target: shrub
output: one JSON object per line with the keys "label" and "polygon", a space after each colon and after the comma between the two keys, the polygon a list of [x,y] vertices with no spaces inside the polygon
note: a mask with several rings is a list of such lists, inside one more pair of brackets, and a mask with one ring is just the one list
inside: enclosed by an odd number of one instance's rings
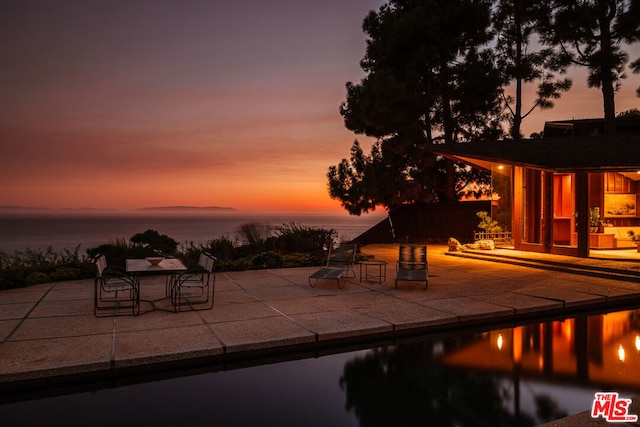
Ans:
{"label": "shrub", "polygon": [[148,256],[161,254],[162,255],[171,255],[175,254],[179,243],[167,235],[161,234],[155,230],[149,229],[144,232],[133,235],[129,240],[135,245],[141,246],[148,250],[149,250],[150,255]]}
{"label": "shrub", "polygon": [[178,252],[177,256],[188,268],[196,267],[198,263],[199,259],[200,253],[203,252],[203,247],[195,245],[192,241],[182,246],[181,250]]}
{"label": "shrub", "polygon": [[481,221],[478,225],[478,227],[488,233],[498,233],[502,231],[502,227],[497,222],[492,219],[488,212],[484,211],[480,211],[476,213],[477,217],[481,219]]}
{"label": "shrub", "polygon": [[256,269],[265,268],[278,268],[282,267],[283,261],[281,256],[274,252],[269,251],[259,254],[252,258],[251,262],[252,268]]}
{"label": "shrub", "polygon": [[273,240],[272,248],[281,252],[315,252],[321,250],[324,244],[330,239],[335,239],[338,233],[333,229],[327,229],[303,225],[292,222],[275,228],[275,236]]}
{"label": "shrub", "polygon": [[214,256],[218,260],[215,265],[215,270],[219,271],[223,269],[224,261],[230,261],[238,258],[238,251],[233,242],[226,237],[211,240],[203,245],[197,245],[192,242],[185,243],[177,253],[176,256],[184,262],[187,267],[197,267],[200,255],[203,252],[207,252]]}
{"label": "shrub", "polygon": [[220,238],[208,241],[204,249],[219,259],[230,260],[236,258],[238,252],[235,244],[227,237],[220,237]]}
{"label": "shrub", "polygon": [[88,249],[87,253],[90,259],[93,259],[100,254],[105,256],[109,265],[123,267],[125,266],[127,258],[144,258],[149,256],[166,255],[176,255],[178,244],[174,239],[168,236],[159,234],[157,231],[149,229],[144,232],[135,234],[130,238],[128,242],[123,239],[117,239],[109,243]]}
{"label": "shrub", "polygon": [[244,246],[255,252],[265,251],[266,247],[265,244],[271,233],[271,228],[268,224],[254,223],[242,224],[236,231],[237,236]]}
{"label": "shrub", "polygon": [[60,281],[73,280],[81,277],[81,269],[75,268],[63,267],[59,267],[49,274],[49,280],[56,282]]}
{"label": "shrub", "polygon": [[317,266],[321,264],[324,260],[305,252],[305,253],[296,252],[282,255],[282,267],[287,268],[303,267],[312,266]]}
{"label": "shrub", "polygon": [[25,286],[25,281],[24,272],[20,270],[0,270],[0,290],[15,288]]}
{"label": "shrub", "polygon": [[[56,277],[65,277],[61,280],[92,277],[94,273],[90,262],[85,258],[79,256],[79,246],[73,251],[65,250],[64,253],[57,253],[50,247],[45,250],[33,250],[17,251],[10,255],[0,251],[0,289],[5,289],[41,283],[51,280],[52,273]],[[55,273],[58,268],[62,270]],[[73,278],[71,272],[73,270]]]}
{"label": "shrub", "polygon": [[[100,246],[88,249],[87,253],[90,259],[94,259],[97,255],[104,255],[106,258],[109,265],[124,267],[126,263],[126,258],[133,258],[135,250],[134,247],[122,239],[117,239],[110,243],[100,245]],[[148,255],[142,255],[143,257]]]}
{"label": "shrub", "polygon": [[245,224],[238,229],[238,240],[232,240],[226,236],[211,240],[203,245],[197,245],[192,242],[181,246],[173,239],[154,230],[147,230],[143,233],[137,233],[128,240],[120,239],[88,249],[85,256],[80,257],[78,245],[74,251],[55,252],[50,248],[43,250],[33,250],[29,249],[9,255],[0,250],[0,290],[50,281],[58,281],[80,279],[94,277],[96,273],[92,260],[99,254],[105,255],[110,266],[124,267],[128,258],[142,258],[160,253],[180,258],[188,267],[197,267],[200,252],[207,251],[217,258],[216,271],[228,271],[245,270],[249,268],[272,268],[320,265],[324,258],[322,248],[329,239],[335,239],[337,234],[336,230],[305,226],[292,222],[275,228],[263,224],[255,223]]}
{"label": "shrub", "polygon": [[225,260],[216,264],[220,266],[220,270],[225,271],[239,271],[248,269],[250,264],[246,259],[241,259],[237,260]]}
{"label": "shrub", "polygon": [[33,272],[26,277],[25,284],[28,286],[45,283],[49,282],[50,280],[48,275],[42,272]]}

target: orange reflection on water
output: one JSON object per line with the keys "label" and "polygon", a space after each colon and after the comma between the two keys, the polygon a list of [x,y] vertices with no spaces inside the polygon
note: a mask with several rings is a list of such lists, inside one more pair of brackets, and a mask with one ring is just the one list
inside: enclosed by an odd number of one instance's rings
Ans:
{"label": "orange reflection on water", "polygon": [[640,387],[640,311],[634,310],[542,323],[492,331],[488,332],[443,356],[442,362],[447,365],[490,371],[516,372],[529,376],[574,379],[611,388],[622,387]]}

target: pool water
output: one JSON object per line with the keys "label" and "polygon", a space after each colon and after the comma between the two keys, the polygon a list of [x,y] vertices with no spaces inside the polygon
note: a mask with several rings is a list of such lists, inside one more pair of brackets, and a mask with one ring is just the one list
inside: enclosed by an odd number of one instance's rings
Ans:
{"label": "pool water", "polygon": [[144,425],[275,426],[533,426],[590,409],[597,391],[616,391],[623,397],[640,396],[640,310],[633,310],[525,325],[483,332],[434,337],[415,337],[391,346],[383,346],[313,358],[260,365],[238,369],[204,373],[45,398],[0,405],[0,419],[3,426],[39,425],[44,426],[140,426]]}

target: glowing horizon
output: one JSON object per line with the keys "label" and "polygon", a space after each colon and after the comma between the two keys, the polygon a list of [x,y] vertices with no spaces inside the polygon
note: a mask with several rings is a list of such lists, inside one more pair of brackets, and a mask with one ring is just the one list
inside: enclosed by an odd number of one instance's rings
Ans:
{"label": "glowing horizon", "polygon": [[[328,195],[326,169],[346,158],[355,138],[367,151],[373,140],[346,130],[338,110],[346,95],[345,82],[358,82],[364,75],[359,66],[367,45],[360,25],[367,13],[385,3],[381,0],[326,1],[312,4],[247,0],[223,7],[213,2],[194,2],[187,8],[172,2],[144,0],[102,8],[91,2],[63,0],[34,9],[16,1],[7,7],[2,28],[4,37],[0,85],[4,101],[0,106],[0,134],[2,138],[0,205],[56,208],[133,209],[154,206],[218,206],[257,211],[345,211]],[[522,124],[525,135],[542,130],[544,121],[602,117],[601,91],[588,88],[581,72],[571,72],[575,86],[558,101],[554,109],[536,112]],[[616,99],[617,112],[639,107],[640,99],[634,96],[640,77],[630,73]],[[639,45],[629,50],[631,61],[640,56]]]}

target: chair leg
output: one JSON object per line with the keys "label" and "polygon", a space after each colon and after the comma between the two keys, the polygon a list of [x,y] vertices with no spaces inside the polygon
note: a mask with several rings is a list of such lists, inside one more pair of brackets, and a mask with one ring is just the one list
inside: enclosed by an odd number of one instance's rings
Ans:
{"label": "chair leg", "polygon": [[134,307],[135,307],[134,311],[134,315],[139,315],[140,313],[140,282],[138,277],[134,277],[134,284],[135,300]]}
{"label": "chair leg", "polygon": [[357,276],[354,269],[350,267],[349,267],[345,269],[345,275],[344,277],[356,278]]}
{"label": "chair leg", "polygon": [[170,274],[172,275],[168,275],[165,279],[165,297],[170,298],[172,294],[172,288],[174,285],[174,276],[176,275]]}
{"label": "chair leg", "polygon": [[[180,284],[176,284],[173,288],[171,299],[175,312],[180,312],[185,305],[190,307],[191,310],[205,310],[212,309],[214,304],[215,290],[215,278],[213,282],[209,282],[209,284],[199,287],[200,291],[199,295],[184,295],[182,286]],[[188,287],[188,289],[194,289],[194,287]]]}
{"label": "chair leg", "polygon": [[[114,291],[115,297],[107,295],[107,291],[103,291],[102,284],[98,278],[94,282],[94,316],[98,317],[118,315],[122,315],[126,313],[119,313],[120,310],[132,310],[132,315],[136,316],[140,314],[140,301],[139,280],[135,279],[131,289]],[[101,316],[100,312],[107,313]],[[127,299],[122,298],[128,295]]]}
{"label": "chair leg", "polygon": [[98,294],[99,290],[98,287],[99,285],[97,277],[94,281],[94,316],[98,318],[98,314],[99,308],[98,309],[99,304],[98,300],[99,300]]}

